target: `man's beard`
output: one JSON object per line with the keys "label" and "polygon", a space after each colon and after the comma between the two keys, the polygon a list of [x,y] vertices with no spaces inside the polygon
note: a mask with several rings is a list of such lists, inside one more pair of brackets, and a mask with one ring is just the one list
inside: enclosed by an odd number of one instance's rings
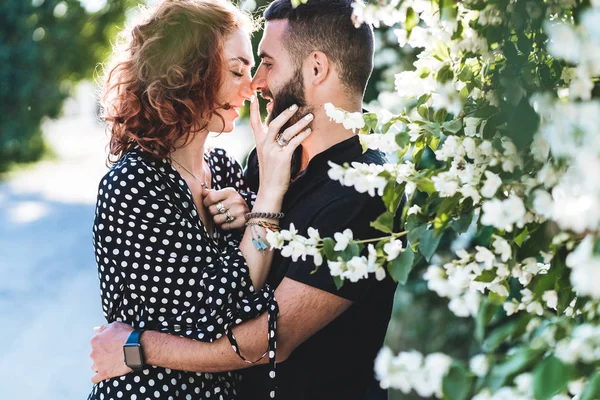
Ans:
{"label": "man's beard", "polygon": [[[282,134],[285,130],[299,121],[306,115],[314,110],[308,106],[306,101],[303,80],[301,70],[297,69],[290,80],[283,85],[281,90],[275,95],[269,91],[262,91],[266,96],[271,98],[273,103],[273,107],[271,112],[268,116],[266,122],[268,124],[288,108],[295,104],[298,106],[298,109],[294,114],[281,128],[279,134]],[[294,152],[291,163],[291,175],[292,179],[296,177],[300,171],[302,158],[302,145],[299,145]]]}
{"label": "man's beard", "polygon": [[271,112],[267,118],[267,124],[269,123],[287,109],[295,104],[298,106],[298,110],[294,114],[283,126],[280,131],[281,134],[286,129],[302,119],[307,114],[312,112],[312,108],[307,105],[304,89],[302,74],[300,69],[297,69],[289,81],[282,85],[282,89],[275,95],[269,91],[264,91],[264,94],[273,99],[273,107]]}

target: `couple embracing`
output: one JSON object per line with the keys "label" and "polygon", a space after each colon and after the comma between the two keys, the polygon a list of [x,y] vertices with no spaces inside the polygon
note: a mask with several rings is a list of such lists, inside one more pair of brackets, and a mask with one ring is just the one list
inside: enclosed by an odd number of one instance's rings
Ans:
{"label": "couple embracing", "polygon": [[[328,102],[351,112],[362,110],[362,97],[373,66],[373,30],[367,25],[353,27],[351,0],[311,0],[293,9],[290,0],[274,0],[264,12],[265,30],[257,52],[261,61],[252,77],[253,53],[249,37],[255,26],[251,19],[225,0],[160,0],[129,33],[127,46],[116,52],[104,83],[103,107],[111,134],[110,151],[116,162],[100,183],[93,231],[103,310],[109,324],[97,328],[91,343],[95,385],[88,399],[360,399],[386,399],[373,376],[373,362],[384,338],[391,311],[395,284],[389,277],[379,282],[373,276],[337,289],[326,265],[315,270],[310,260],[291,260],[270,249],[266,241],[267,230],[287,229],[292,222],[301,235],[313,226],[324,238],[349,228],[359,240],[376,237],[369,223],[385,210],[380,199],[361,194],[328,178],[329,163],[361,162],[383,164],[383,154],[370,150],[364,154],[357,135],[330,121],[322,106]],[[204,150],[208,132],[232,132],[241,107],[250,100],[250,121],[257,147],[250,155],[246,172],[221,149]],[[261,122],[256,92],[269,101],[267,125]]]}

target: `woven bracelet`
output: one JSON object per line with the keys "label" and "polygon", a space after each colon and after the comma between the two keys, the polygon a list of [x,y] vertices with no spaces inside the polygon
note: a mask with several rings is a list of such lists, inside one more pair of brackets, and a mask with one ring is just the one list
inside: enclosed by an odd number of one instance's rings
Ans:
{"label": "woven bracelet", "polygon": [[283,218],[286,214],[279,212],[279,213],[257,212],[249,212],[251,213],[246,213],[245,216],[246,221],[256,218],[275,219],[279,219]]}
{"label": "woven bracelet", "polygon": [[280,231],[280,227],[279,225],[267,222],[268,221],[258,220],[260,221],[252,222],[248,222],[244,225],[247,226],[258,226],[262,227],[266,229],[270,229],[272,231]]}

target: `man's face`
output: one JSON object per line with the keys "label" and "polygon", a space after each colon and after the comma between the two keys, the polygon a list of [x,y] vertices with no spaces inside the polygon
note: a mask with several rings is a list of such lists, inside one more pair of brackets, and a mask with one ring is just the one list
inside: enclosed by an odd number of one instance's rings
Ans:
{"label": "man's face", "polygon": [[261,93],[262,97],[270,101],[267,105],[268,116],[267,123],[293,104],[299,105],[299,110],[284,126],[282,130],[292,125],[313,109],[307,102],[304,87],[304,82],[301,67],[295,65],[284,45],[283,36],[288,25],[285,19],[266,22],[264,33],[258,51],[261,63],[253,79],[253,88]]}

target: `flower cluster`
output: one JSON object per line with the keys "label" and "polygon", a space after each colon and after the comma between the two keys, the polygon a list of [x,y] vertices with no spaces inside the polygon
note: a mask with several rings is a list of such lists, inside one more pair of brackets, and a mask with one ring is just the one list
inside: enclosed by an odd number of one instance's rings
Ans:
{"label": "flower cluster", "polygon": [[442,380],[448,371],[453,360],[447,355],[440,353],[435,353],[424,356],[417,351],[403,352],[395,356],[390,348],[383,347],[376,358],[375,365],[375,372],[377,379],[379,379],[383,388],[393,388],[400,389],[403,393],[408,394],[413,390],[417,392],[419,396],[426,398],[430,397],[434,395],[440,399],[442,396]]}

